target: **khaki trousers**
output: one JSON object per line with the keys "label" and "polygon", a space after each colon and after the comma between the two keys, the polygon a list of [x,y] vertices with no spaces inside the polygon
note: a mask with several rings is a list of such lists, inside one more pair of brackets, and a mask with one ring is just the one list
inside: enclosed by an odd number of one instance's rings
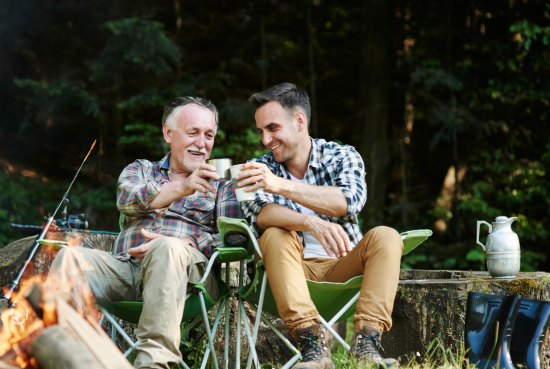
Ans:
{"label": "khaki trousers", "polygon": [[[179,350],[181,336],[180,327],[184,309],[186,293],[199,282],[205,271],[208,261],[204,255],[186,242],[170,237],[165,237],[154,241],[142,261],[132,258],[128,260],[120,260],[106,252],[79,247],[70,247],[61,249],[54,261],[48,278],[60,278],[67,281],[84,277],[98,303],[104,302],[127,301],[143,302],[143,309],[136,334],[138,341],[135,347],[136,359],[133,365],[138,368],[168,368],[181,360],[181,354]],[[218,289],[215,277],[211,273],[204,284],[212,299],[218,300]]]}
{"label": "khaki trousers", "polygon": [[[398,231],[388,227],[376,227],[367,233],[351,252],[339,259],[323,258],[314,258],[302,259],[303,246],[297,232],[272,227],[267,229],[259,239],[259,243],[263,258],[265,268],[279,314],[286,325],[286,330],[293,334],[296,328],[304,328],[319,322],[318,312],[310,297],[306,279],[322,282],[344,282],[359,275],[364,275],[356,312],[353,320],[355,330],[360,330],[366,323],[382,333],[390,330],[392,323],[391,316],[400,273],[400,262],[403,250],[403,243]],[[256,260],[260,260],[257,253]]]}

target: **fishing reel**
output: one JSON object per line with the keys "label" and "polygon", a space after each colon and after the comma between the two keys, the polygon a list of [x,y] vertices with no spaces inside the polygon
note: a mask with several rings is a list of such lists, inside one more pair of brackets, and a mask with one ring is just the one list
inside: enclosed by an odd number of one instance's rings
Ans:
{"label": "fishing reel", "polygon": [[[50,226],[48,232],[63,232],[78,231],[82,232],[88,230],[88,222],[86,219],[85,214],[68,215],[68,207],[69,199],[65,199],[63,202],[65,206],[60,219],[55,219]],[[30,225],[24,225],[11,223],[11,228],[19,231],[27,235],[34,235],[44,228],[40,226]]]}
{"label": "fishing reel", "polygon": [[64,209],[62,213],[62,218],[54,220],[52,227],[56,227],[59,229],[67,229],[88,230],[88,222],[84,213],[79,214],[75,215],[68,215],[68,210],[67,212],[68,207],[69,199],[64,200],[65,205]]}

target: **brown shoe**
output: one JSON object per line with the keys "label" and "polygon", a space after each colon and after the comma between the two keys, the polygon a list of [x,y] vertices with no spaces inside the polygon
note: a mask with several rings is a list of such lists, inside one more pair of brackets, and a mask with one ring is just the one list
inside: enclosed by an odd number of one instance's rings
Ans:
{"label": "brown shoe", "polygon": [[364,325],[362,330],[355,331],[354,336],[353,334],[350,350],[350,356],[359,362],[363,361],[371,363],[378,367],[382,364],[386,367],[399,367],[397,360],[389,358],[385,359],[381,356],[379,352],[382,348],[380,341],[381,333],[376,330],[372,327],[368,325]]}
{"label": "brown shoe", "polygon": [[308,327],[300,329],[296,329],[295,333],[298,338],[298,343],[301,355],[302,355],[302,361],[291,368],[293,369],[334,369],[334,365],[331,359],[331,355],[329,347],[327,346],[325,337],[323,332],[318,324],[315,324]]}

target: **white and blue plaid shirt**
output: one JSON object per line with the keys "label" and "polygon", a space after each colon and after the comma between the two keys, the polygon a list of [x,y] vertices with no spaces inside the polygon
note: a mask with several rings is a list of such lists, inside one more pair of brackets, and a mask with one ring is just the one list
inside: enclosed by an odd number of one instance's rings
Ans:
{"label": "white and blue plaid shirt", "polygon": [[[339,188],[347,199],[348,207],[347,214],[338,218],[316,213],[315,214],[322,219],[329,222],[340,224],[349,236],[351,242],[355,245],[362,239],[362,233],[358,224],[357,215],[366,203],[367,190],[365,178],[365,172],[363,160],[354,147],[312,138],[312,149],[304,183],[317,186],[333,186]],[[262,208],[268,204],[273,203],[286,207],[300,213],[298,204],[280,195],[267,193],[263,188],[256,191],[256,200],[249,202],[243,203],[243,210],[246,218],[258,237],[264,232],[257,225],[257,217]],[[275,175],[290,180],[290,175],[284,164],[276,162],[271,152],[260,157],[250,160],[266,164]]]}

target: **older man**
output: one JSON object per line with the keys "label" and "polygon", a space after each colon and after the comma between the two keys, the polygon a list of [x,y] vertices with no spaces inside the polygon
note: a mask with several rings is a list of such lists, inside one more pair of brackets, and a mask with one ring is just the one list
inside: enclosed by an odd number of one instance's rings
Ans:
{"label": "older man", "polygon": [[[143,301],[143,309],[137,329],[136,359],[134,365],[138,368],[168,368],[181,360],[180,345],[180,324],[183,314],[186,294],[203,277],[212,249],[222,244],[216,225],[216,219],[221,216],[240,217],[240,209],[230,182],[220,182],[214,167],[205,163],[211,152],[216,134],[218,114],[216,108],[210,101],[200,98],[185,97],[176,99],[166,105],[162,122],[164,139],[170,146],[171,152],[159,161],[137,160],[124,169],[119,178],[118,185],[117,204],[126,221],[114,247],[114,256],[104,252],[76,247],[67,248],[60,251],[52,266],[52,271],[56,271],[65,279],[75,278],[82,272],[98,302],[121,301]],[[218,294],[216,278],[212,274],[207,277],[205,286],[210,296],[216,299]]]}
{"label": "older man", "polygon": [[318,312],[309,295],[306,280],[334,282],[345,282],[358,275],[364,275],[354,323],[355,328],[350,354],[358,360],[392,365],[396,360],[382,358],[379,352],[381,334],[391,328],[391,314],[398,282],[403,244],[400,236],[393,228],[377,227],[371,230],[363,237],[357,221],[357,215],[366,202],[366,189],[364,163],[353,147],[310,137],[308,131],[310,116],[309,99],[306,92],[289,83],[282,83],[254,95],[249,99],[256,108],[256,126],[269,153],[242,166],[243,171],[236,179],[246,178],[238,186],[252,185],[244,191],[257,190],[255,201],[246,204],[243,209],[247,218],[260,236],[259,242],[265,268],[280,316],[286,324],[286,328],[300,344],[302,359],[294,368],[322,369],[335,367],[319,324]]}

